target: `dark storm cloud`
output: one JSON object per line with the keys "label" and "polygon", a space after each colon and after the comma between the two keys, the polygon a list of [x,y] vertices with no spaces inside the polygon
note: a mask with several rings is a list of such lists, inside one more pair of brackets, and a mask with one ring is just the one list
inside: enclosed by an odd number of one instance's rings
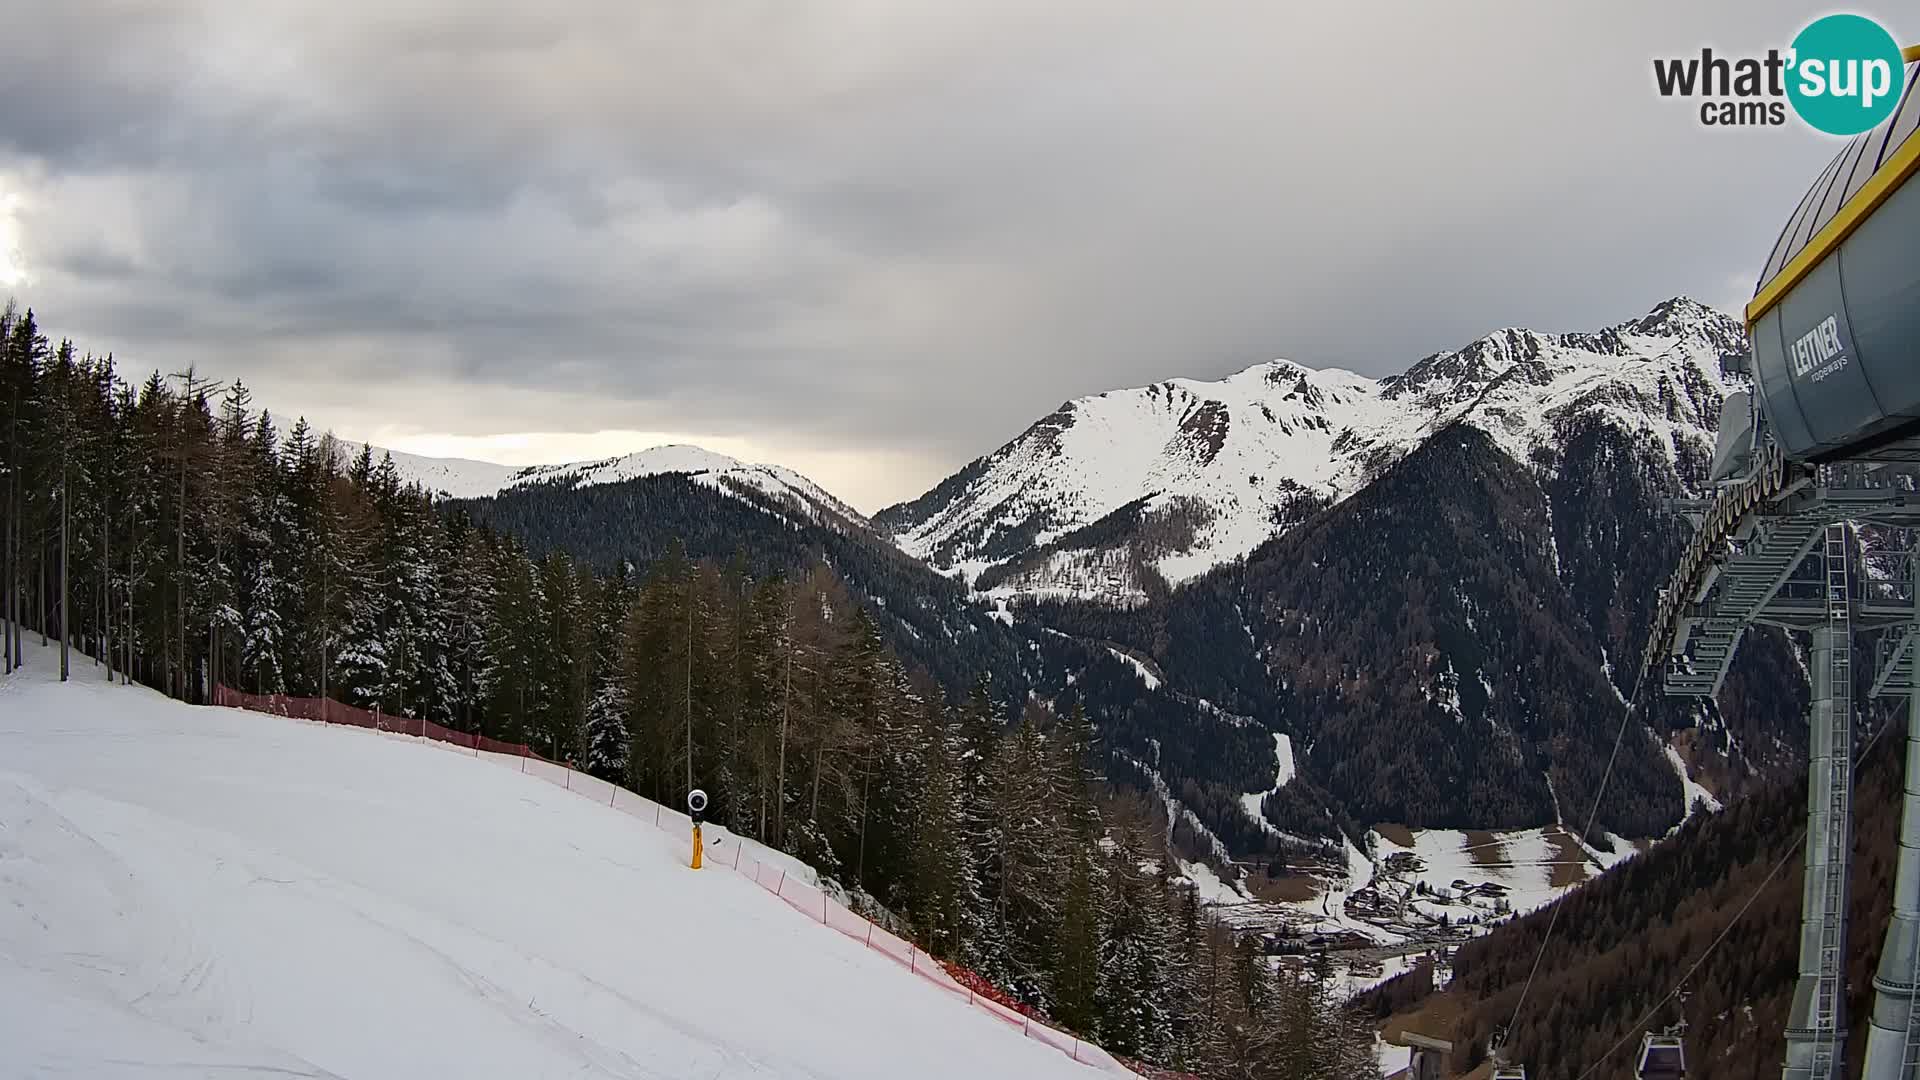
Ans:
{"label": "dark storm cloud", "polygon": [[30,34],[0,38],[0,196],[14,196],[25,296],[62,330],[137,365],[190,363],[250,378],[282,411],[312,409],[339,424],[475,433],[617,428],[715,433],[764,445],[915,454],[928,465],[892,495],[1005,439],[1064,397],[1178,375],[1206,377],[1276,356],[1380,374],[1504,324],[1586,329],[1633,315],[1675,291],[1736,304],[1774,230],[1831,146],[1799,129],[1715,133],[1651,89],[1651,57],[1782,44],[1809,16],[1799,5],[1404,5],[1122,10],[1106,5],[789,3],[513,5],[422,0],[313,5],[65,0]]}

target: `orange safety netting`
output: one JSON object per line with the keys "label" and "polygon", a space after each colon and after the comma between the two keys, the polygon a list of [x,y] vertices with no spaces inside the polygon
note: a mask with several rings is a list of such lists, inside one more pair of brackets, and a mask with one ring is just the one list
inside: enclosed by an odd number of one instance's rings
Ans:
{"label": "orange safety netting", "polygon": [[[843,905],[817,885],[801,879],[773,861],[754,858],[743,839],[726,833],[707,850],[706,865],[736,871],[808,917],[890,959],[959,1000],[980,1009],[1082,1063],[1107,1072],[1134,1077],[1137,1073],[1099,1047],[1044,1024],[1035,1014],[977,974],[955,964],[936,960],[923,950]],[[496,760],[652,824],[690,842],[691,818],[625,789],[539,755],[527,746],[456,731],[428,721],[363,709],[326,699],[250,694],[215,685],[215,705],[419,737],[471,751],[474,756]]]}

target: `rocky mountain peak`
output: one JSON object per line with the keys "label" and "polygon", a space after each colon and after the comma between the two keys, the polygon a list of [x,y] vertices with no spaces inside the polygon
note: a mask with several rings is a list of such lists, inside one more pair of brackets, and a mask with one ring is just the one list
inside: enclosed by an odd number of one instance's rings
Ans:
{"label": "rocky mountain peak", "polygon": [[[1121,594],[1150,588],[1153,575],[1175,583],[1245,555],[1299,516],[1301,501],[1340,502],[1450,423],[1479,427],[1516,462],[1532,462],[1572,417],[1596,413],[1615,426],[1653,433],[1675,458],[1710,443],[1723,382],[1719,362],[1745,348],[1740,322],[1687,297],[1673,297],[1634,319],[1586,333],[1548,333],[1511,326],[1419,361],[1400,374],[1379,379],[1277,359],[1214,381],[1178,379],[1071,400],[996,452],[976,461],[920,499],[885,510],[875,519],[908,552],[970,577],[995,566],[1000,589],[1081,594],[1077,581],[1098,581],[1103,595],[1112,595],[1119,576]],[[1084,568],[1135,567],[1122,574]]]}

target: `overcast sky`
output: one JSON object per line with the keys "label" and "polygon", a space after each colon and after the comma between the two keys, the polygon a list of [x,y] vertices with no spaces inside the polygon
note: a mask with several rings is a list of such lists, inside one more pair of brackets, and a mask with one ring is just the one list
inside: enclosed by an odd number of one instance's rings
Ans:
{"label": "overcast sky", "polygon": [[[865,510],[917,493],[1070,397],[1177,376],[1211,378],[1275,357],[1381,375],[1500,326],[1597,329],[1682,292],[1731,310],[1744,301],[1775,233],[1835,144],[1801,126],[1718,132],[1652,90],[1653,56],[1782,47],[1820,8],[1791,3],[1123,3],[868,0],[496,3],[479,0],[184,3],[54,0],[0,40],[0,280],[59,334],[141,372],[193,363],[217,378],[243,377],[273,409],[400,449],[523,463],[595,456],[676,440],[797,467]],[[1857,9],[1920,42],[1920,20],[1884,4]]]}

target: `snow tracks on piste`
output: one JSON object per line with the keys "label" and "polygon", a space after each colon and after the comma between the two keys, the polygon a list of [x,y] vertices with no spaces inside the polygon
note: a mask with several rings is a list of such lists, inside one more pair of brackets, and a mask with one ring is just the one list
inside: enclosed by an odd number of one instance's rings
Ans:
{"label": "snow tracks on piste", "polygon": [[[747,853],[750,841],[732,835],[731,854],[709,853],[706,865],[739,873],[815,921],[865,945],[966,1004],[983,1011],[1081,1063],[1121,1077],[1138,1075],[1099,1047],[1051,1027],[994,998],[965,985],[929,954],[841,904],[816,885],[803,881],[776,863],[780,856],[769,851],[764,860]],[[217,685],[214,704],[281,716],[337,724],[427,739],[515,769],[648,822],[691,845],[690,817],[618,786],[543,757],[526,746],[459,732],[425,720],[370,711],[325,699],[249,694]]]}

